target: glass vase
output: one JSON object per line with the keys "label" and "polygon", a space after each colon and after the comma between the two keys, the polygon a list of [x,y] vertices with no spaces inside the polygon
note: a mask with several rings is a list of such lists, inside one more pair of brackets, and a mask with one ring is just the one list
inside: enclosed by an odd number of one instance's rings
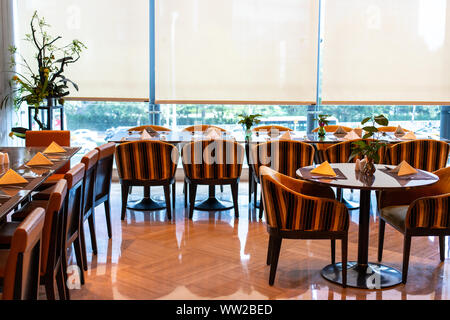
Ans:
{"label": "glass vase", "polygon": [[326,133],[324,126],[319,126],[318,135],[319,137],[323,137],[327,134]]}
{"label": "glass vase", "polygon": [[362,173],[366,176],[372,177],[374,174],[376,170],[375,166],[374,161],[373,159],[368,158],[366,163],[363,168]]}

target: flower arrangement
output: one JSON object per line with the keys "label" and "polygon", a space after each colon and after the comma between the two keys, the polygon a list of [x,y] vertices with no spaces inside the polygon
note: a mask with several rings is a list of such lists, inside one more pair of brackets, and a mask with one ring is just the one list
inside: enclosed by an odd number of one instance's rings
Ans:
{"label": "flower arrangement", "polygon": [[[56,42],[62,38],[61,36],[55,37],[50,36],[47,30],[50,26],[46,22],[44,18],[40,18],[35,11],[30,23],[31,33],[26,35],[24,40],[34,46],[37,52],[34,57],[38,68],[34,70],[31,65],[18,51],[16,47],[12,46],[8,49],[11,55],[10,67],[14,75],[10,81],[11,91],[1,102],[0,109],[11,99],[17,111],[24,102],[31,106],[35,106],[34,120],[38,123],[41,130],[46,128],[38,118],[38,107],[46,100],[58,99],[59,104],[65,103],[63,97],[69,95],[68,84],[70,84],[78,91],[78,85],[64,76],[65,69],[71,64],[77,62],[80,58],[82,51],[87,48],[80,40],[74,40],[65,46],[57,46]],[[17,67],[19,67],[22,71],[17,71]]]}
{"label": "flower arrangement", "polygon": [[319,127],[318,134],[321,138],[322,137],[326,135],[326,132],[324,128],[326,126],[330,123],[329,122],[327,118],[331,116],[329,115],[320,114],[317,119],[313,119],[316,121],[318,121]]}
{"label": "flower arrangement", "polygon": [[246,133],[246,138],[249,138],[251,134],[251,129],[255,124],[259,124],[260,122],[259,117],[263,117],[262,116],[261,114],[248,115],[244,114],[241,114],[237,116],[242,119],[237,123],[242,125]]}

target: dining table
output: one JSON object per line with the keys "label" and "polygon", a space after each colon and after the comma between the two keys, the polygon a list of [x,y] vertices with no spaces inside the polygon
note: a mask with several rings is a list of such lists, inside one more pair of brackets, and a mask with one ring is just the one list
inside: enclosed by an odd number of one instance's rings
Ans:
{"label": "dining table", "polygon": [[[321,176],[310,172],[317,166],[315,165],[298,169],[296,173],[299,178],[325,187],[331,187],[353,189],[359,189],[360,193],[358,244],[358,256],[357,261],[348,262],[347,267],[347,285],[351,287],[370,289],[379,289],[394,286],[402,282],[402,277],[401,272],[396,269],[383,264],[370,262],[368,260],[369,242],[369,234],[371,203],[371,191],[386,191],[403,190],[406,192],[414,188],[418,188],[434,184],[439,181],[439,177],[432,173],[417,169],[418,173],[405,176],[399,176],[391,171],[396,166],[380,165],[376,165],[376,170],[373,176],[367,176],[357,171],[355,163],[337,163],[331,165],[336,174],[336,177]],[[324,278],[335,283],[342,284],[342,263],[333,263],[323,268],[321,273]]]}
{"label": "dining table", "polygon": [[28,166],[25,164],[34,157],[38,152],[42,152],[47,148],[43,147],[0,147],[0,152],[9,154],[9,163],[0,165],[0,178],[10,169],[14,170],[27,181],[27,183],[6,185],[0,185],[0,220],[4,220],[8,214],[29,197],[33,191],[37,190],[53,173],[57,171],[70,161],[70,159],[82,148],[78,147],[63,147],[66,153],[50,153],[44,155],[54,164],[45,166]]}

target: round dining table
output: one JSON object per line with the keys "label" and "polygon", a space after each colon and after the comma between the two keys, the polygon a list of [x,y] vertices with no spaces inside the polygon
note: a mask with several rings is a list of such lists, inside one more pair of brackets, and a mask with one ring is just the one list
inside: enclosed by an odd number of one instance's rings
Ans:
{"label": "round dining table", "polygon": [[[371,203],[371,191],[407,190],[412,188],[416,188],[434,184],[440,179],[432,173],[420,170],[414,175],[399,177],[390,171],[396,166],[376,165],[376,170],[373,177],[368,177],[355,170],[355,163],[338,163],[330,165],[338,176],[333,178],[311,174],[310,171],[317,166],[313,166],[297,169],[297,176],[302,179],[323,186],[347,189],[360,189],[360,195],[359,224],[358,239],[358,257],[357,261],[349,261],[347,265],[347,286],[368,289],[380,289],[394,286],[401,283],[402,279],[402,273],[394,268],[378,263],[368,262],[369,236],[370,213]],[[324,278],[335,283],[342,284],[342,263],[335,263],[327,266],[322,269],[321,273]]]}

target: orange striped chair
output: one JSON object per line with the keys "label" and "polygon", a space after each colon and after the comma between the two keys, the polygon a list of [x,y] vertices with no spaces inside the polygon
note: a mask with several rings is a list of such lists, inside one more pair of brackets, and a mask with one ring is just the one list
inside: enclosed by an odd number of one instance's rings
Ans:
{"label": "orange striped chair", "polygon": [[347,246],[349,222],[349,216],[347,207],[334,199],[334,193],[331,188],[318,186],[311,183],[295,179],[279,173],[263,165],[260,169],[260,179],[263,191],[263,204],[265,208],[266,219],[268,224],[269,240],[267,260],[267,264],[271,266],[269,281],[270,286],[274,283],[282,239],[331,239],[332,263],[335,263],[335,240],[340,238],[342,246],[342,273],[343,287],[346,287],[347,279]]}
{"label": "orange striped chair", "polygon": [[448,160],[450,147],[448,143],[442,141],[430,140],[415,140],[398,143],[392,146],[388,149],[388,162],[393,165],[397,165],[405,160],[412,166],[419,169],[429,171],[431,172],[443,168],[445,168]]}
{"label": "orange striped chair", "polygon": [[[277,140],[255,145],[251,147],[250,156],[251,163],[253,170],[253,179],[248,183],[252,183],[252,189],[254,192],[254,205],[256,205],[257,191],[257,186],[260,182],[259,178],[260,174],[259,170],[261,166],[268,166],[280,173],[295,178],[297,170],[302,167],[309,166],[313,164],[315,150],[314,147],[309,144],[293,140]],[[262,218],[263,214],[263,207],[260,200],[260,212],[259,217]]]}
{"label": "orange striped chair", "polygon": [[171,217],[170,185],[172,185],[172,192],[175,196],[175,175],[179,157],[178,149],[174,145],[158,141],[136,141],[122,144],[117,146],[115,154],[119,177],[122,189],[122,208],[121,219],[125,220],[129,189],[132,186],[142,186],[146,187],[155,186],[164,186],[167,214],[169,221]]}
{"label": "orange striped chair", "polygon": [[185,174],[185,180],[189,188],[189,218],[192,219],[198,185],[230,185],[232,192],[235,213],[235,217],[239,217],[238,204],[238,188],[239,180],[241,175],[244,156],[244,147],[237,142],[225,140],[205,140],[188,143],[182,148],[182,157],[183,167]]}
{"label": "orange striped chair", "polygon": [[381,192],[379,202],[379,218],[380,216],[379,231],[378,260],[382,260],[383,245],[384,241],[385,224],[387,223],[404,235],[403,261],[402,280],[406,284],[408,270],[411,240],[413,236],[439,236],[440,258],[441,262],[445,260],[445,236],[450,236],[450,166],[434,172],[440,179],[436,184],[418,189],[397,191]]}
{"label": "orange striped chair", "polygon": [[171,129],[164,127],[156,125],[143,125],[145,126],[140,126],[132,128],[131,127],[128,131],[138,132],[142,132],[144,130],[148,128],[152,129],[156,131],[165,131],[169,132],[172,131]]}

